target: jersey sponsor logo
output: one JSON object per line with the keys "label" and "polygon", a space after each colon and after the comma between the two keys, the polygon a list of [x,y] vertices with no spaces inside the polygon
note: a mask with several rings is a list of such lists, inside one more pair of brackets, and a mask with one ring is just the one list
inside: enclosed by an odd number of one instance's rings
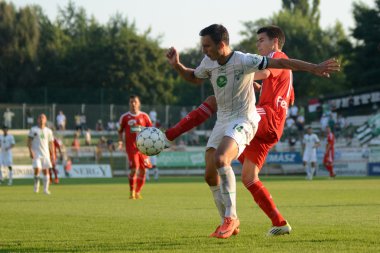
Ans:
{"label": "jersey sponsor logo", "polygon": [[244,128],[242,125],[237,124],[232,128],[234,129],[240,133]]}
{"label": "jersey sponsor logo", "polygon": [[130,126],[134,125],[138,122],[134,119],[130,120],[128,122],[129,127]]}
{"label": "jersey sponsor logo", "polygon": [[276,102],[277,107],[279,107],[279,106],[287,110],[288,106],[287,102],[280,96],[278,96]]}
{"label": "jersey sponsor logo", "polygon": [[227,85],[227,77],[223,75],[221,77],[220,75],[217,79],[217,86],[220,88],[222,88]]}

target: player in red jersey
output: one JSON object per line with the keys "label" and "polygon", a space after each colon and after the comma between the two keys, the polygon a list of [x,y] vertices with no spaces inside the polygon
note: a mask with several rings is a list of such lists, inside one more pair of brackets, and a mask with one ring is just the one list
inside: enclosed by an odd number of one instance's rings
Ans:
{"label": "player in red jersey", "polygon": [[140,192],[142,188],[145,183],[145,176],[146,170],[152,167],[150,162],[149,157],[141,153],[138,149],[136,143],[136,137],[139,132],[145,127],[151,127],[152,123],[148,115],[140,110],[141,105],[140,100],[138,96],[132,95],[134,96],[130,96],[129,103],[130,111],[122,115],[119,122],[120,126],[119,131],[119,149],[123,148],[122,147],[123,141],[123,131],[125,134],[125,138],[124,138],[127,156],[128,156],[130,172],[129,178],[130,192],[130,199],[142,199]]}
{"label": "player in red jersey", "polygon": [[[268,69],[255,73],[255,80],[264,80],[262,87],[260,100],[257,106],[257,110],[261,117],[256,135],[239,158],[239,162],[243,163],[242,178],[243,183],[251,193],[254,199],[259,206],[272,221],[273,227],[269,230],[268,235],[271,236],[290,233],[291,227],[277,209],[270,194],[261,182],[258,175],[269,151],[279,140],[282,134],[289,104],[293,104],[294,100],[294,92],[292,84],[292,71],[283,69]],[[196,109],[191,112],[175,126],[167,130],[165,133],[168,140],[173,140],[183,133],[202,123],[210,117],[217,109],[216,101],[214,96],[210,96]],[[259,29],[257,33],[258,35],[257,46],[260,54],[273,58],[289,58],[281,51],[285,41],[285,36],[281,29],[275,26],[268,26]],[[215,237],[219,237],[219,227],[210,236]],[[223,203],[216,203],[218,209],[223,208]],[[260,84],[254,83],[255,87],[260,87]],[[218,211],[223,214],[223,210]]]}
{"label": "player in red jersey", "polygon": [[330,177],[334,178],[336,175],[334,171],[334,166],[333,168],[334,160],[334,151],[335,137],[333,133],[332,132],[330,127],[326,127],[327,138],[326,147],[323,163],[325,167],[329,172]]}
{"label": "player in red jersey", "polygon": [[49,170],[50,178],[50,184],[51,182],[52,184],[53,180],[52,174],[54,173],[55,179],[54,177],[54,183],[57,184],[59,183],[59,180],[56,166],[57,164],[57,150],[59,153],[61,161],[62,159],[62,148],[61,150],[62,143],[60,140],[55,137],[54,136],[53,145],[53,154],[51,154],[52,160],[52,166]]}

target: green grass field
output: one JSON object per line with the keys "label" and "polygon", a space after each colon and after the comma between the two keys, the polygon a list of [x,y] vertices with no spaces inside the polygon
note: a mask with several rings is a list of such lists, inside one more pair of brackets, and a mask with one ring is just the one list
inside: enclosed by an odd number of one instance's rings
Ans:
{"label": "green grass field", "polygon": [[270,226],[270,221],[253,202],[251,196],[239,180],[238,187],[238,212],[241,222],[241,233],[237,236],[224,240],[207,237],[215,228],[219,220],[209,189],[200,177],[188,177],[186,178],[163,178],[158,182],[147,183],[143,191],[144,200],[128,200],[127,178],[101,179],[67,179],[51,187],[52,195],[34,194],[32,180],[15,180],[14,186],[0,185],[0,252],[237,252],[364,252],[380,252],[380,178],[339,178],[333,181],[322,178],[309,182],[300,177],[270,177],[261,179],[270,191],[280,210],[293,227],[293,234],[274,238],[267,238],[265,234]]}

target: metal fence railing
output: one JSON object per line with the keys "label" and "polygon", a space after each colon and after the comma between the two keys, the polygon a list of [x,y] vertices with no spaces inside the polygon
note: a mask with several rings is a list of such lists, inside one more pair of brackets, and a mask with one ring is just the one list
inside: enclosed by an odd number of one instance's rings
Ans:
{"label": "metal fence railing", "polygon": [[[62,111],[66,118],[66,129],[75,129],[76,125],[75,119],[80,115],[85,116],[85,120],[84,124],[86,128],[95,129],[98,122],[101,121],[104,129],[107,129],[108,123],[112,122],[114,123],[119,121],[120,116],[129,110],[127,105],[101,104],[96,105],[92,104],[27,104],[0,104],[0,119],[1,125],[7,124],[13,129],[27,129],[36,124],[37,116],[42,113],[46,114],[51,127],[56,125],[57,121],[56,119],[59,112]],[[187,107],[167,105],[162,105],[148,106],[142,105],[142,111],[148,113],[155,109],[157,116],[157,120],[161,126],[167,128],[178,122],[181,118],[194,108],[196,106],[187,106]],[[212,129],[215,120],[215,116],[197,129],[206,130]]]}

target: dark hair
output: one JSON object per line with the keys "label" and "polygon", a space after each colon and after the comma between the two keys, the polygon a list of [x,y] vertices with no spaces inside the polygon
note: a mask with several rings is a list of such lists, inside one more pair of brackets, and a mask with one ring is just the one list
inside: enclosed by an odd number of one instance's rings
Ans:
{"label": "dark hair", "polygon": [[200,36],[204,36],[209,35],[214,43],[217,44],[218,44],[223,41],[224,43],[225,41],[226,45],[229,45],[229,34],[226,28],[222,25],[217,24],[213,24],[201,30],[199,34]]}
{"label": "dark hair", "polygon": [[137,98],[140,102],[140,97],[137,95],[130,95],[130,99],[134,99]]}
{"label": "dark hair", "polygon": [[273,25],[268,25],[270,26],[261,27],[257,32],[257,34],[266,33],[270,39],[272,39],[277,38],[278,40],[279,47],[281,50],[285,43],[285,37],[284,33],[280,27]]}

